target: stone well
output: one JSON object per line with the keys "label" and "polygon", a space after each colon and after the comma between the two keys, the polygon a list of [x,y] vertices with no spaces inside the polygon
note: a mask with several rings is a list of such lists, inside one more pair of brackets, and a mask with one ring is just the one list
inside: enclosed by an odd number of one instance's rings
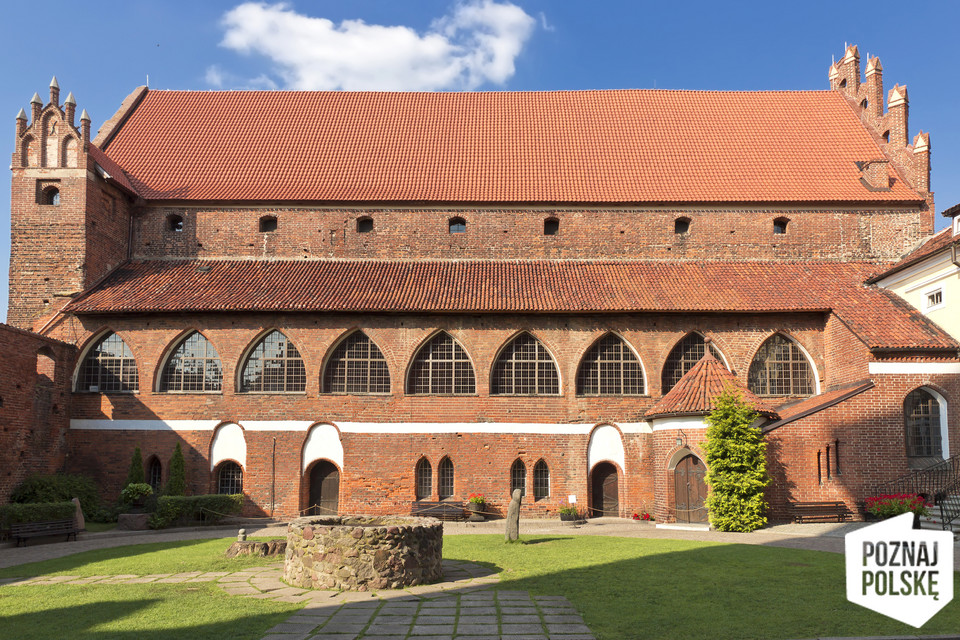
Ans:
{"label": "stone well", "polygon": [[442,523],[434,518],[350,516],[313,516],[292,520],[288,526],[283,579],[290,584],[303,588],[365,591],[378,589],[399,588],[438,581],[442,578]]}

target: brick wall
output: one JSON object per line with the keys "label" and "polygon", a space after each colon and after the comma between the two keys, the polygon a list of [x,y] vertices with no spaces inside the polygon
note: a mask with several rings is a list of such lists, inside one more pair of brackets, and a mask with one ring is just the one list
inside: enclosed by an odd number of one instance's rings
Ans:
{"label": "brick wall", "polygon": [[30,474],[51,473],[64,467],[66,452],[66,435],[69,424],[71,398],[70,383],[75,361],[75,350],[72,346],[4,325],[0,325],[0,402],[0,504],[6,503],[12,490]]}
{"label": "brick wall", "polygon": [[[429,209],[286,207],[172,207],[148,206],[135,213],[134,256],[141,259],[207,257],[362,258],[396,259],[453,257],[479,259],[592,258],[656,259],[661,260],[752,259],[889,260],[897,259],[921,238],[920,210],[826,209],[821,210],[706,208],[522,208],[500,209],[433,208]],[[276,231],[261,234],[258,221],[264,216],[275,216],[278,224]],[[448,221],[455,216],[466,220],[466,233],[449,234]],[[689,231],[683,235],[674,233],[674,220],[680,217],[691,218]],[[544,236],[544,219],[559,219],[558,234]],[[773,234],[774,219],[788,217],[787,234]],[[358,233],[357,219],[372,217],[373,231]],[[183,219],[182,231],[171,230],[170,216]]]}

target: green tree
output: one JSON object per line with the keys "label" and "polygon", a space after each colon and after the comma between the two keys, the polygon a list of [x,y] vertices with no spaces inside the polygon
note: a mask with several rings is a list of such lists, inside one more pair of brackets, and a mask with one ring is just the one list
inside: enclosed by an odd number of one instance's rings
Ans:
{"label": "green tree", "polygon": [[186,492],[185,463],[180,443],[178,442],[174,453],[170,461],[169,476],[164,492],[165,495],[172,496],[183,496]]}
{"label": "green tree", "polygon": [[706,481],[711,490],[706,501],[711,523],[717,530],[747,532],[755,530],[766,524],[764,488],[770,482],[766,472],[765,443],[758,428],[750,427],[758,415],[754,408],[745,402],[737,391],[727,388],[715,400],[716,408],[705,418],[708,425],[704,447],[708,469]]}
{"label": "green tree", "polygon": [[145,482],[145,476],[141,451],[140,447],[136,447],[133,456],[124,487],[131,484],[139,484]]}

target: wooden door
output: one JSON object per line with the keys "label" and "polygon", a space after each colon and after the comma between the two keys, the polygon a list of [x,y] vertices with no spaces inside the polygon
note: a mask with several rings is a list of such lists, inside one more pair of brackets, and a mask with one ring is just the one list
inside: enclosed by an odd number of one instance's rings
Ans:
{"label": "wooden door", "polygon": [[336,515],[338,511],[339,479],[339,471],[333,463],[323,460],[313,466],[310,473],[310,482],[309,511],[310,515]]}
{"label": "wooden door", "polygon": [[676,518],[678,522],[693,523],[704,523],[708,522],[707,510],[704,504],[707,493],[705,481],[706,470],[704,464],[696,455],[690,454],[681,459],[675,468],[675,496]]}
{"label": "wooden door", "polygon": [[602,516],[619,516],[618,470],[612,463],[603,462],[595,466],[593,471],[591,516],[595,517]]}

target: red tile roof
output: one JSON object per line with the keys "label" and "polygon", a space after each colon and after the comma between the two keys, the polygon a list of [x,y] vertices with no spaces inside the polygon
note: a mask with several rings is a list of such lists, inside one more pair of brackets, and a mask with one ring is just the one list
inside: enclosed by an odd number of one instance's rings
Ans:
{"label": "red tile roof", "polygon": [[855,162],[885,157],[876,142],[839,91],[727,92],[649,90],[435,93],[233,91],[224,92],[150,91],[110,139],[104,150],[126,170],[140,195],[151,200],[246,200],[636,203],[640,202],[919,202],[923,199],[897,176],[890,191],[870,191],[861,183]]}
{"label": "red tile roof", "polygon": [[777,412],[766,402],[753,393],[732,373],[710,353],[708,348],[703,358],[698,362],[680,379],[676,385],[643,415],[649,419],[669,416],[706,415],[715,409],[715,400],[727,387],[739,393],[743,400],[754,407],[757,412],[770,418],[779,418]]}
{"label": "red tile roof", "polygon": [[905,256],[899,261],[891,266],[887,266],[883,271],[870,278],[868,282],[873,283],[894,274],[922,261],[927,258],[941,251],[948,250],[952,244],[960,244],[960,236],[954,236],[952,226],[947,228],[929,238],[917,248]]}
{"label": "red tile roof", "polygon": [[123,265],[102,282],[69,304],[64,311],[81,314],[112,313],[259,311],[534,313],[614,312],[717,312],[833,311],[872,348],[958,349],[958,345],[948,334],[892,294],[861,283],[876,265],[863,263],[753,262],[527,261],[371,261],[323,260],[283,261],[269,260],[134,261]]}
{"label": "red tile roof", "polygon": [[130,182],[124,170],[95,145],[91,143],[88,151],[90,158],[96,162],[106,173],[124,189],[134,195],[139,195],[136,190]]}

